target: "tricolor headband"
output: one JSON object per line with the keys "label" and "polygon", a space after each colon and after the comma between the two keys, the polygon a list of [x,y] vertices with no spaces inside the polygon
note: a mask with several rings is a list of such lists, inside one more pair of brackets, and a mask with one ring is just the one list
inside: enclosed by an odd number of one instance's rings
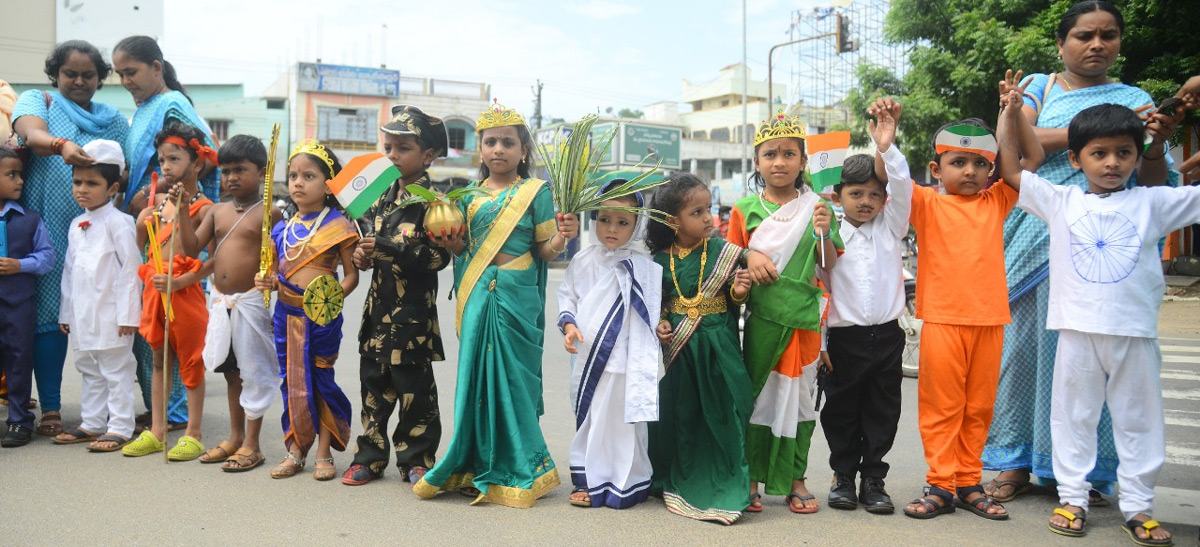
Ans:
{"label": "tricolor headband", "polygon": [[964,124],[949,127],[939,132],[935,139],[935,151],[938,155],[951,151],[958,151],[978,154],[990,162],[994,162],[998,152],[997,140],[987,129],[973,125]]}
{"label": "tricolor headband", "polygon": [[175,136],[167,136],[162,143],[169,143],[184,148],[190,148],[195,151],[198,157],[209,161],[214,164],[218,164],[218,155],[217,151],[201,143],[196,139],[191,139],[186,143],[181,137]]}

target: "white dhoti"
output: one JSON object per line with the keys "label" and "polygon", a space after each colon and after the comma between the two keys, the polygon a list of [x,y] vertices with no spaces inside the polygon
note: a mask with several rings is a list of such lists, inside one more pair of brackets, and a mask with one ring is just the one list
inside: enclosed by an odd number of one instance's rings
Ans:
{"label": "white dhoti", "polygon": [[625,394],[626,374],[605,372],[599,376],[589,410],[578,427],[570,448],[570,469],[573,486],[587,490],[593,507],[607,506],[618,509],[630,507],[645,500],[649,493],[652,469],[648,454],[647,424],[643,422],[627,423],[625,419],[626,405]]}
{"label": "white dhoti", "polygon": [[209,371],[216,371],[232,355],[235,359],[242,382],[242,390],[239,402],[249,419],[258,419],[263,417],[279,391],[279,366],[273,336],[273,323],[270,309],[263,305],[262,293],[256,290],[233,295],[222,294],[213,287],[209,303],[209,318],[203,353],[204,364]]}
{"label": "white dhoti", "polygon": [[1103,404],[1107,403],[1111,415],[1114,440],[1119,457],[1118,476],[1120,509],[1126,520],[1141,512],[1152,516],[1155,482],[1166,456],[1164,415],[1160,380],[1161,356],[1157,339],[1085,333],[1061,329],[1055,363],[1050,418],[1052,439],[1053,467],[1061,503],[1088,509],[1089,490],[1091,486],[1085,477],[1094,467],[1097,455],[1097,428]]}

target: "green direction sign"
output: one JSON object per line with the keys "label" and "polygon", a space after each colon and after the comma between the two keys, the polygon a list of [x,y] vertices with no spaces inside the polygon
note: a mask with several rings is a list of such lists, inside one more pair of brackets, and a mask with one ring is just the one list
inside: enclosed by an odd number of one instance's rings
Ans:
{"label": "green direction sign", "polygon": [[663,127],[630,123],[624,123],[621,129],[622,152],[621,165],[634,165],[646,158],[646,163],[652,166],[661,158],[662,162],[661,168],[672,170],[681,168],[681,146],[682,130],[678,128]]}
{"label": "green direction sign", "polygon": [[[555,144],[567,141],[573,130],[572,126],[564,124],[557,124],[539,130],[534,137],[537,143],[546,146],[551,153],[555,153]],[[592,153],[598,153],[602,144],[602,137],[613,128],[613,123],[598,123],[591,128],[591,135]],[[600,162],[600,166],[615,166],[617,162],[617,151],[620,143],[619,138],[614,138],[605,158]]]}

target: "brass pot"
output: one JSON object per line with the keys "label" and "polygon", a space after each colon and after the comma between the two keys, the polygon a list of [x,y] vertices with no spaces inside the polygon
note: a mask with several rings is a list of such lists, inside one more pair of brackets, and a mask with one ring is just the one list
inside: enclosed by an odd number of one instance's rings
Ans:
{"label": "brass pot", "polygon": [[459,233],[466,230],[466,221],[464,215],[457,206],[438,200],[428,204],[424,220],[424,227],[428,234],[441,234],[444,229],[446,234]]}

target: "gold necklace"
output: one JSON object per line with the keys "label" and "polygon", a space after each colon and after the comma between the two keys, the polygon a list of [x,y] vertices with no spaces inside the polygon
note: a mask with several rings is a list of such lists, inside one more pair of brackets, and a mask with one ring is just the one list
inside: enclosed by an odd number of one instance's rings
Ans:
{"label": "gold necklace", "polygon": [[[700,243],[703,244],[696,294],[692,297],[684,297],[677,278],[675,264],[675,256],[676,252],[669,253],[670,259],[670,271],[676,292],[678,301],[687,311],[687,315],[690,319],[694,320],[699,317],[699,312],[698,305],[702,298],[702,288],[704,280],[704,270],[706,265],[707,255],[707,238]],[[677,245],[673,245],[674,251],[681,251]],[[681,254],[680,259],[684,256]]]}
{"label": "gold necklace", "polygon": [[1067,78],[1066,77],[1066,73],[1064,72],[1059,74],[1061,77],[1062,82],[1066,85],[1067,91],[1073,91],[1074,89]]}
{"label": "gold necklace", "polygon": [[676,243],[674,246],[680,259],[686,258],[696,248],[706,241],[703,239],[692,246],[687,248],[680,247]]}
{"label": "gold necklace", "polygon": [[[764,194],[766,190],[759,192],[758,197],[761,205],[771,218],[777,221],[786,223],[790,221],[794,218],[795,214],[788,217],[778,217],[773,214],[782,208],[784,204],[776,204],[765,199]],[[773,212],[767,205],[767,203],[771,203],[777,205],[777,209]],[[799,190],[796,191],[796,196],[792,198],[793,200],[798,198],[800,194]]]}

